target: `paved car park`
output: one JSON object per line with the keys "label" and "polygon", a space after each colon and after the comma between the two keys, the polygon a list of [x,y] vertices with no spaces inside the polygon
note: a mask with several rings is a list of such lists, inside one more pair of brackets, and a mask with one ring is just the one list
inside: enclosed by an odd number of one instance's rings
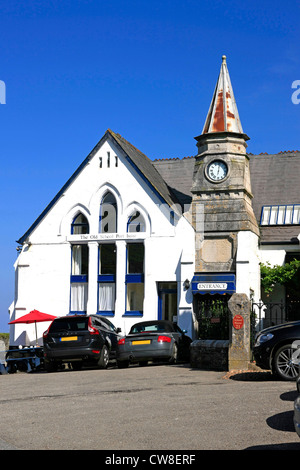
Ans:
{"label": "paved car park", "polygon": [[131,366],[127,369],[109,368],[105,370],[89,369],[79,371],[67,370],[52,373],[42,372],[8,374],[0,376],[1,389],[0,400],[1,410],[0,449],[49,449],[80,450],[99,449],[119,451],[124,450],[208,450],[277,449],[281,450],[300,449],[300,441],[293,427],[293,404],[297,395],[295,383],[275,380],[268,372],[253,372],[230,375],[222,372],[206,371],[190,368],[188,364],[168,365],[150,365],[146,367]]}

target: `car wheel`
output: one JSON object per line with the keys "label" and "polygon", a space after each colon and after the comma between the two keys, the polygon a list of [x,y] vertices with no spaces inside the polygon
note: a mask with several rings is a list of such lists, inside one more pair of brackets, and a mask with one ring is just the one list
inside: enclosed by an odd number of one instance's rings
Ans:
{"label": "car wheel", "polygon": [[71,365],[71,366],[74,371],[78,371],[82,369],[82,362],[73,362]]}
{"label": "car wheel", "polygon": [[109,358],[109,351],[107,346],[105,344],[102,348],[99,361],[98,362],[98,366],[101,368],[105,368],[108,366]]}
{"label": "car wheel", "polygon": [[296,380],[299,374],[299,366],[292,362],[292,356],[295,351],[291,344],[286,344],[277,350],[274,357],[273,372],[281,378],[285,380]]}
{"label": "car wheel", "polygon": [[117,364],[118,368],[127,368],[129,365],[129,361],[117,361]]}
{"label": "car wheel", "polygon": [[170,359],[170,363],[174,364],[177,363],[178,359],[178,347],[176,343],[174,343],[173,346],[172,355]]}

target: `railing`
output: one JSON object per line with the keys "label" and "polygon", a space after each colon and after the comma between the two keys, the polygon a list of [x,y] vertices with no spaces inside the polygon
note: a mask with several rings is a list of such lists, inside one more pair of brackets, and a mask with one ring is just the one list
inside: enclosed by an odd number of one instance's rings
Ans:
{"label": "railing", "polygon": [[255,334],[263,329],[290,321],[300,320],[300,301],[296,301],[286,302],[282,301],[278,302],[265,302],[261,301],[252,303],[251,320],[251,346],[254,346]]}

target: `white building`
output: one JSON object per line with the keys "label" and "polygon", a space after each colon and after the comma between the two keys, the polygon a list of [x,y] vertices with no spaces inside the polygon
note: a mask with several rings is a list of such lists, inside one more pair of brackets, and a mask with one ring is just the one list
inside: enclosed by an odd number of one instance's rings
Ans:
{"label": "white building", "polygon": [[[197,139],[198,155],[190,158],[152,161],[118,134],[108,130],[88,156],[38,218],[18,241],[22,248],[15,264],[15,299],[10,308],[11,321],[35,309],[57,316],[72,314],[97,314],[107,316],[126,334],[133,323],[143,320],[158,319],[173,319],[194,338],[197,334],[198,307],[207,296],[220,295],[227,299],[233,292],[245,293],[257,302],[261,297],[259,264],[261,260],[283,263],[287,252],[299,254],[300,195],[297,183],[279,189],[274,183],[274,167],[278,178],[285,179],[283,170],[293,172],[292,161],[300,170],[300,154],[251,156],[246,154],[246,137],[241,127],[226,64],[223,58],[219,80],[202,134]],[[32,325],[11,325],[10,345],[35,343],[35,332]],[[284,223],[273,215],[275,204],[279,214],[290,212],[293,205],[293,217]],[[220,177],[213,174],[216,162],[225,171]],[[40,323],[38,327],[39,344],[47,324]],[[272,207],[273,218],[267,217],[267,210],[263,206]]]}

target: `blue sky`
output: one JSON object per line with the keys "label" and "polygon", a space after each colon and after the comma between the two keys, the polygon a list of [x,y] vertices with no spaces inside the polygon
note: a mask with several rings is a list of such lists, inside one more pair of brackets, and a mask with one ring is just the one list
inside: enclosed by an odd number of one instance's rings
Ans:
{"label": "blue sky", "polygon": [[2,260],[0,271],[0,332],[8,331],[8,308],[14,297],[14,264],[17,254],[15,241],[21,237],[100,139],[108,128],[122,135],[151,159],[192,156],[196,154],[195,137],[201,133],[221,65],[221,56],[225,54],[243,128],[250,138],[248,151],[254,153],[275,153],[286,150],[299,150],[300,106],[292,103],[292,83],[300,78],[299,30],[300,2],[293,0],[280,1],[202,0],[105,0],[11,0],[0,3],[0,78],[6,85],[6,104],[0,104],[0,135],[1,175],[0,196],[2,228],[1,232]]}

